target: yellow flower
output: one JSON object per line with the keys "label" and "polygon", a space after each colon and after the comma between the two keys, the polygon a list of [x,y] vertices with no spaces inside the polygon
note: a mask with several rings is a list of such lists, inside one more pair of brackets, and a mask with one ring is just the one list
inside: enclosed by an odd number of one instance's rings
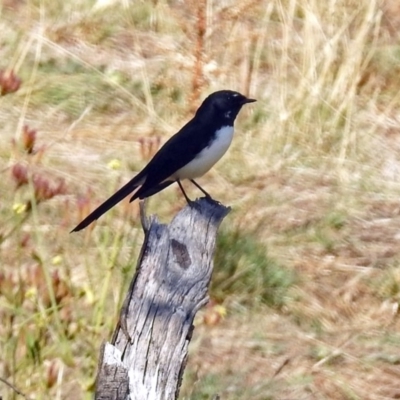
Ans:
{"label": "yellow flower", "polygon": [[62,260],[62,256],[60,255],[56,255],[58,256],[54,256],[51,261],[53,265],[57,265],[61,264]]}
{"label": "yellow flower", "polygon": [[13,204],[12,208],[15,214],[21,214],[25,212],[26,210],[26,204],[20,203],[16,203],[14,204]]}
{"label": "yellow flower", "polygon": [[121,162],[117,159],[112,159],[112,160],[108,162],[107,166],[111,169],[116,170],[120,169],[121,165]]}

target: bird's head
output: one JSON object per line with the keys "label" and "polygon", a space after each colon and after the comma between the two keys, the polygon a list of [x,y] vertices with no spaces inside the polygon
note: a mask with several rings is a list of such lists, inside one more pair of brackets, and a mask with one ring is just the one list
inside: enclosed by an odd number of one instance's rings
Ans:
{"label": "bird's head", "polygon": [[229,90],[222,90],[213,93],[206,98],[203,102],[201,106],[198,110],[197,114],[212,115],[217,116],[233,123],[233,122],[243,105],[257,101],[254,99],[248,98],[238,92]]}

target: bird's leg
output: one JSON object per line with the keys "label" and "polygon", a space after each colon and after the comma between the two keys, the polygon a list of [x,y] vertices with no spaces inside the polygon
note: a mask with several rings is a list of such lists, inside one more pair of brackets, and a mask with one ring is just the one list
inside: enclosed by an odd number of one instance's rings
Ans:
{"label": "bird's leg", "polygon": [[197,183],[192,179],[189,180],[203,193],[208,200],[213,200],[210,194],[209,194]]}
{"label": "bird's leg", "polygon": [[192,206],[194,202],[191,200],[189,198],[184,190],[182,185],[179,179],[175,182],[177,182],[187,202],[189,206]]}

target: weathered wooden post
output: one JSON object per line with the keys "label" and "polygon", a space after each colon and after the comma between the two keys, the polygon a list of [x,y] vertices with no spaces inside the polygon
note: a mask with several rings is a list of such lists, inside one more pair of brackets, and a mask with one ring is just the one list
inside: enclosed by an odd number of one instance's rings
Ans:
{"label": "weathered wooden post", "polygon": [[103,347],[96,384],[96,399],[173,400],[178,398],[183,372],[186,365],[189,343],[191,338],[195,313],[208,302],[207,291],[213,268],[213,258],[217,230],[224,217],[228,214],[229,209],[218,203],[209,201],[204,198],[196,201],[194,206],[185,208],[179,212],[169,225],[159,224],[156,217],[146,218],[142,207],[142,223],[145,233],[145,237],[137,267],[121,312],[120,321],[114,333],[111,343],[106,343]]}

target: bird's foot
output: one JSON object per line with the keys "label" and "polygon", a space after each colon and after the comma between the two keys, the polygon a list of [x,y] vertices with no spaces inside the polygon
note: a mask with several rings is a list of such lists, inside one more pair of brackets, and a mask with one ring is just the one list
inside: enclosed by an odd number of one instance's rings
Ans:
{"label": "bird's foot", "polygon": [[213,199],[210,195],[207,195],[203,197],[204,199],[210,203],[215,204],[222,204],[217,200]]}
{"label": "bird's foot", "polygon": [[200,209],[200,205],[195,201],[190,200],[188,203],[189,207],[190,207],[199,211]]}
{"label": "bird's foot", "polygon": [[198,200],[206,200],[208,203],[213,204],[221,204],[220,202],[214,199],[209,195],[205,195],[207,196],[202,197],[199,199],[194,201],[192,200],[187,200],[188,206],[199,211],[201,208],[201,203],[198,202]]}

